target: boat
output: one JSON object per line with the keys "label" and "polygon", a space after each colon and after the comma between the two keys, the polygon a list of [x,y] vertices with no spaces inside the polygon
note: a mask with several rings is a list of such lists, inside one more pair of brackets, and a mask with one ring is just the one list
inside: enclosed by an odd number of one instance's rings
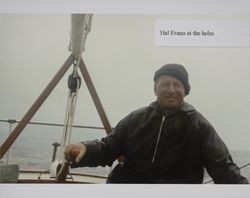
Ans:
{"label": "boat", "polygon": [[[113,128],[110,123],[108,118],[105,112],[90,75],[84,60],[82,57],[82,53],[85,48],[85,43],[87,39],[87,35],[91,32],[91,28],[92,14],[71,14],[71,27],[70,50],[71,52],[61,67],[50,81],[47,86],[42,92],[21,120],[11,119],[13,118],[3,119],[1,121],[9,124],[11,129],[15,124],[15,127],[10,133],[2,144],[0,151],[0,158],[4,157],[9,151],[16,140],[20,137],[22,132],[26,127],[35,125],[57,127],[61,129],[63,134],[61,142],[59,144],[63,147],[73,139],[71,137],[72,133],[72,129],[79,128],[88,130],[93,129],[102,130],[102,136],[111,132]],[[77,173],[70,170],[63,181],[57,179],[57,175],[60,171],[58,167],[63,165],[62,152],[61,150],[59,154],[58,164],[52,160],[47,163],[48,166],[43,170],[21,170],[14,164],[9,164],[10,169],[18,170],[18,178],[15,179],[16,183],[105,183],[107,175],[103,176],[94,174],[84,173]],[[55,87],[71,66],[72,70],[73,70],[68,79],[69,88],[68,101],[66,107],[65,122],[60,124],[56,123],[42,122],[31,121],[33,117],[45,101],[47,97],[51,94]],[[100,119],[103,126],[91,126],[73,125],[75,117],[74,114],[76,110],[76,101],[78,90],[82,83],[80,79],[80,75],[77,73],[81,73],[97,111]],[[242,170],[249,169],[249,161],[241,165]],[[132,32],[129,38],[133,40],[133,30],[131,29],[125,33]],[[137,38],[145,36],[143,32],[137,33]],[[52,157],[54,148],[50,146],[51,149],[48,156]],[[151,23],[155,18],[149,16]],[[136,80],[140,77],[140,73],[138,71]],[[203,183],[212,183],[209,179]],[[115,54],[117,55],[122,54],[122,50]],[[149,73],[155,70],[155,68],[151,68]],[[119,49],[113,49],[114,54]],[[160,50],[159,49],[159,53],[166,53]],[[132,102],[136,103],[137,101],[131,99]],[[108,16],[109,19],[115,16]],[[132,16],[128,16],[131,20]],[[156,54],[153,58],[157,58]],[[129,89],[126,93],[130,93]],[[247,177],[250,179],[248,174]],[[101,29],[96,30],[100,31]]]}
{"label": "boat", "polygon": [[[108,172],[111,168],[102,169],[101,166],[99,170],[93,169],[93,171],[86,170],[84,171],[71,171],[67,176],[64,181],[58,181],[56,178],[56,174],[51,167],[57,165],[58,161],[54,164],[53,163],[58,155],[58,147],[60,147],[60,143],[56,142],[51,145],[52,146],[49,153],[52,159],[50,163],[47,163],[48,167],[41,170],[41,168],[36,170],[34,167],[31,170],[24,167],[24,169],[20,169],[17,164],[10,164],[9,153],[6,154],[5,159],[0,160],[0,170],[9,172],[11,175],[5,175],[4,182],[1,182],[0,178],[0,183],[30,183],[30,184],[34,183],[43,184],[49,183],[54,184],[62,183],[67,184],[65,183],[86,184],[105,184],[106,182]],[[64,126],[64,124],[54,123],[36,122],[30,121],[27,125],[32,125],[40,127],[47,126],[53,127],[60,128],[60,131]],[[104,132],[104,127],[85,126],[77,125],[73,125],[72,128],[78,129],[99,130]],[[14,128],[12,127],[21,121],[10,119],[0,119],[0,123],[4,123],[9,125],[8,129]],[[250,169],[250,163],[246,163],[240,166],[241,171],[246,175],[248,179],[250,179],[249,175]],[[204,184],[209,184],[214,183],[207,173],[205,175]],[[40,163],[36,161],[32,163]],[[102,174],[99,173],[102,172]]]}
{"label": "boat", "polygon": [[[63,181],[58,181],[56,177],[59,170],[55,172],[60,164],[59,159],[60,153],[58,152],[60,147],[60,143],[54,142],[51,146],[49,153],[51,158],[51,162],[48,162],[46,166],[41,166],[36,168],[34,164],[38,165],[40,160],[34,160],[30,159],[30,162],[34,165],[29,165],[25,161],[28,154],[23,151],[21,153],[17,153],[19,148],[12,148],[7,152],[5,157],[0,160],[0,173],[1,171],[0,183],[73,183],[102,184],[106,182],[107,174],[108,169],[106,168],[103,172],[102,168],[98,168],[102,170],[92,169],[95,171],[78,171],[68,172],[68,173]],[[53,127],[60,128],[60,131],[64,126],[64,124],[53,123],[35,122],[29,122],[28,125],[33,125],[41,127],[48,126]],[[93,130],[99,130],[104,131],[103,127],[84,126],[78,125],[73,125],[72,128],[84,129]],[[10,129],[12,128],[11,125],[16,125],[21,122],[16,120],[11,119],[5,120],[1,119],[0,122],[8,124]],[[33,157],[38,154],[34,152],[34,155],[29,157]],[[103,173],[99,174],[101,170]],[[29,141],[25,141],[26,143]],[[23,147],[23,145],[20,146]],[[22,148],[19,149],[22,150]]]}
{"label": "boat", "polygon": [[[65,121],[63,125],[53,124],[39,123],[40,125],[59,126],[63,126],[62,142],[54,144],[54,148],[53,159],[49,168],[49,171],[37,172],[39,171],[19,171],[19,165],[5,165],[1,166],[1,181],[6,182],[10,179],[12,181],[10,177],[16,175],[18,172],[18,178],[17,183],[29,182],[36,183],[70,183],[74,182],[95,183],[105,183],[106,177],[91,175],[71,173],[69,171],[69,166],[63,156],[63,150],[66,145],[70,143],[71,136],[78,92],[81,85],[81,79],[78,70],[80,70],[85,81],[105,130],[107,134],[111,132],[112,128],[107,117],[103,107],[82,57],[82,52],[84,51],[87,35],[91,28],[92,14],[71,14],[71,36],[69,48],[71,53],[62,66],[48,84],[37,99],[26,113],[21,120],[17,122],[14,120],[8,120],[9,124],[17,123],[17,126],[10,133],[1,146],[0,151],[0,158],[2,158],[26,126],[55,87],[60,80],[71,66],[74,68],[68,79],[68,87],[69,91],[65,117]],[[58,160],[56,160],[56,150],[59,145],[61,149]],[[35,124],[33,121],[29,124]],[[88,129],[92,127],[84,127]]]}

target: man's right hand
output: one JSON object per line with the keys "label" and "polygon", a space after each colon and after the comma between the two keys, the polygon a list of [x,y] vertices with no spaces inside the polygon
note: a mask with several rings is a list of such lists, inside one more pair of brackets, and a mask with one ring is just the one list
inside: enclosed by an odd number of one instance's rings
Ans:
{"label": "man's right hand", "polygon": [[74,161],[76,163],[80,163],[78,162],[82,159],[86,152],[86,147],[85,145],[81,143],[76,143],[78,144],[70,144],[65,147],[64,153],[64,157],[67,162],[71,162]]}

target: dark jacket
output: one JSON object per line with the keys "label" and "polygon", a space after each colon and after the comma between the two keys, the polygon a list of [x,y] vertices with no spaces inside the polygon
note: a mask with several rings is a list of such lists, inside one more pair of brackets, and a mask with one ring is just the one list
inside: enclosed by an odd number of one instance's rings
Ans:
{"label": "dark jacket", "polygon": [[85,166],[103,166],[107,165],[111,166],[115,159],[122,155],[125,157],[124,163],[116,166],[110,174],[107,183],[203,183],[204,167],[215,183],[233,184],[240,183],[249,183],[246,179],[240,175],[240,170],[234,163],[226,146],[210,123],[197,111],[190,105],[186,102],[178,111],[171,113],[165,113],[160,109],[158,104],[155,102],[149,106],[142,108],[131,113],[120,121],[112,133],[99,141],[99,140],[83,142],[87,145],[87,150],[86,154],[79,164],[73,164],[72,167]]}

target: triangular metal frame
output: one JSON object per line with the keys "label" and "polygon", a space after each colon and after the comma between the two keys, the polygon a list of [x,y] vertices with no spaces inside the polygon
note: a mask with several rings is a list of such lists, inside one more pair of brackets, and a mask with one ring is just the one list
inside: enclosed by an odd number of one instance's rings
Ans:
{"label": "triangular metal frame", "polygon": [[[76,57],[72,54],[71,54],[62,66],[51,80],[47,86],[40,95],[27,112],[18,124],[3,143],[0,148],[0,159],[2,158],[11,146],[15,141],[22,131],[38,110],[53,90],[64,75],[72,64],[73,64],[76,59]],[[91,96],[96,108],[103,125],[105,130],[107,134],[111,132],[112,128],[108,119],[105,112],[101,102],[95,88],[84,62],[81,57],[79,67],[86,84]]]}

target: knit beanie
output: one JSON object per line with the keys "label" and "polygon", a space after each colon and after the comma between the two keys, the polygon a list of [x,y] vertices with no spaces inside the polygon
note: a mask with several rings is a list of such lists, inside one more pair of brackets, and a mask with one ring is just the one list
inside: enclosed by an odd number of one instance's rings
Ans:
{"label": "knit beanie", "polygon": [[188,74],[186,70],[183,65],[177,64],[167,64],[163,66],[158,70],[156,71],[154,76],[154,80],[156,83],[157,78],[163,75],[168,75],[173,76],[182,82],[184,86],[185,90],[185,94],[188,95],[190,90],[190,87],[188,78]]}

